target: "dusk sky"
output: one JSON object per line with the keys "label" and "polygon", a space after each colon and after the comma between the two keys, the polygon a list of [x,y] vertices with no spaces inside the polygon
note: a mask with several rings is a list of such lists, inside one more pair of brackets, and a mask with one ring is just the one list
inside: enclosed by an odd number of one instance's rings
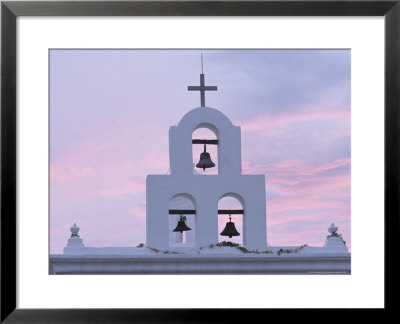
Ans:
{"label": "dusk sky", "polygon": [[[149,174],[166,174],[169,169],[169,127],[177,124],[188,111],[201,105],[198,91],[187,91],[187,85],[199,85],[201,50],[50,50],[50,253],[61,253],[70,235],[69,227],[76,222],[81,229],[79,233],[86,246],[135,246],[145,241],[146,197],[145,177]],[[351,98],[350,79],[351,61],[350,50],[202,50],[206,85],[217,85],[219,90],[206,92],[206,105],[220,110],[237,126],[241,126],[242,146],[242,174],[264,174],[266,179],[267,241],[271,246],[323,245],[330,225],[334,221],[350,249],[350,201],[351,146],[350,109]],[[193,159],[196,164],[202,148],[196,148]],[[241,232],[241,219],[234,218],[237,227]],[[236,207],[228,198],[222,205]],[[220,216],[221,231],[227,220]],[[210,147],[211,157],[215,163],[215,151]],[[206,135],[200,131],[195,137]]]}

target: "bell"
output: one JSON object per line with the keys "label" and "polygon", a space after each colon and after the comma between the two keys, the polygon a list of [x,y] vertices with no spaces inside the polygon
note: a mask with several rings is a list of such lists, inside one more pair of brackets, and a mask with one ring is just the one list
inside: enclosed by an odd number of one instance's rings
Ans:
{"label": "bell", "polygon": [[187,218],[181,215],[180,219],[176,227],[173,231],[174,232],[178,232],[183,233],[183,231],[188,231],[192,229],[188,227],[185,222],[186,219]]}
{"label": "bell", "polygon": [[202,152],[200,156],[200,160],[196,165],[197,168],[202,168],[204,172],[205,170],[205,168],[211,168],[215,166],[215,165],[212,161],[208,152],[206,152],[206,145],[204,145],[204,152]]}
{"label": "bell", "polygon": [[225,236],[229,236],[229,238],[232,238],[232,236],[239,236],[240,234],[236,229],[234,224],[235,223],[231,222],[231,217],[229,217],[229,223],[228,221],[224,229],[220,234],[220,235]]}

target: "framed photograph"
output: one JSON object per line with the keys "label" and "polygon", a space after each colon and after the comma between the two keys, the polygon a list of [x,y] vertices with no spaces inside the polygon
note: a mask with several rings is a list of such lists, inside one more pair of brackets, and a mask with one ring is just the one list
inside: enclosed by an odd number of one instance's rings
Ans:
{"label": "framed photograph", "polygon": [[[351,149],[350,129],[351,49],[49,49],[50,129],[50,274],[323,274],[351,274],[351,261],[350,197],[351,191],[350,153]],[[329,225],[335,231],[325,245]],[[102,266],[96,267],[93,262],[102,256]],[[318,253],[323,253],[323,258],[316,262]],[[145,256],[145,267],[139,266]],[[282,258],[290,254],[298,258]],[[160,268],[160,262],[169,266]]]}
{"label": "framed photograph", "polygon": [[[4,1],[1,7],[2,41],[1,172],[1,321],[11,322],[128,322],[155,321],[210,322],[204,309],[214,308],[212,322],[225,322],[237,316],[237,308],[244,312],[274,308],[392,308],[391,291],[398,280],[389,264],[398,234],[399,94],[399,27],[400,4],[396,1],[255,1],[128,1],[124,2]],[[179,183],[171,184],[167,178],[174,174],[175,180],[186,174],[184,184],[194,188],[190,181],[204,181],[200,192],[216,193],[220,200],[197,198],[196,189],[184,191]],[[324,276],[295,276],[288,254],[296,255],[297,275],[325,272]],[[215,258],[215,252],[237,249],[240,257]],[[233,285],[238,298],[226,298],[226,292],[216,288]],[[132,272],[138,264],[131,254],[146,260],[144,270]],[[227,179],[222,187],[212,181],[216,175]],[[329,257],[325,252],[336,253],[335,264]],[[204,276],[204,267],[217,276]],[[250,269],[242,254],[253,261]],[[215,211],[202,206],[215,204]],[[161,224],[158,214],[166,212]],[[368,280],[368,292],[361,289]],[[238,138],[239,145],[228,144]],[[204,122],[204,113],[212,122]]]}

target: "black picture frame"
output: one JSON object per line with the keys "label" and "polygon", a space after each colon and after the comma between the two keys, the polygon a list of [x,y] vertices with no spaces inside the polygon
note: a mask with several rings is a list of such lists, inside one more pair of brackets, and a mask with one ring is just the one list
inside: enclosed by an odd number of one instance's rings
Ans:
{"label": "black picture frame", "polygon": [[[222,309],[215,309],[211,312],[202,310],[173,309],[16,309],[16,203],[16,165],[17,161],[16,152],[17,135],[16,122],[16,42],[17,38],[16,19],[20,16],[384,16],[385,23],[385,194],[385,312],[396,309],[395,291],[398,281],[397,267],[390,265],[398,254],[397,250],[400,225],[399,215],[400,207],[399,181],[400,145],[399,140],[400,116],[400,0],[344,1],[325,0],[303,1],[287,0],[233,1],[164,1],[1,1],[1,8],[1,318],[1,322],[10,323],[119,323],[168,322],[181,323],[230,322],[247,312],[251,318],[261,318],[266,310]],[[336,312],[335,317],[340,320]]]}

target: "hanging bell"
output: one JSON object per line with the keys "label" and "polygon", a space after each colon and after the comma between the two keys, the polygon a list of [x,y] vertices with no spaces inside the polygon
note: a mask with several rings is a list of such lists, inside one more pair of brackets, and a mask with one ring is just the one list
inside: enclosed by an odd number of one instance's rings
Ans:
{"label": "hanging bell", "polygon": [[186,219],[187,218],[181,215],[180,219],[176,227],[173,231],[174,232],[178,232],[183,233],[183,231],[188,231],[192,229],[188,227],[185,222]]}
{"label": "hanging bell", "polygon": [[231,216],[229,216],[229,223],[228,221],[224,229],[220,234],[220,235],[225,236],[229,236],[229,238],[232,238],[232,236],[239,236],[240,234],[236,229],[234,223],[235,222],[231,222]]}
{"label": "hanging bell", "polygon": [[206,151],[206,146],[204,143],[204,153],[203,151],[200,155],[200,160],[196,165],[197,168],[202,168],[204,172],[205,170],[205,168],[211,168],[215,166],[215,165],[212,161],[209,153],[207,152]]}

